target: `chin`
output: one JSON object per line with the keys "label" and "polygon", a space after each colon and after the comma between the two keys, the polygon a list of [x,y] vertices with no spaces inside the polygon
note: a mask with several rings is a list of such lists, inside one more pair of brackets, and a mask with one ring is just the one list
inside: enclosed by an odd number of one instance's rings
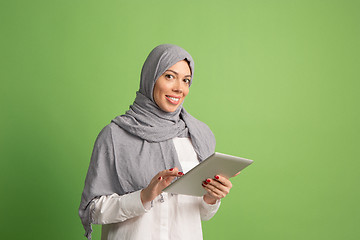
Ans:
{"label": "chin", "polygon": [[173,107],[160,108],[162,109],[162,110],[169,113],[174,112],[177,110],[180,105],[179,106]]}
{"label": "chin", "polygon": [[163,108],[163,111],[170,113],[174,112],[178,109],[176,108],[174,109],[168,109],[164,110]]}

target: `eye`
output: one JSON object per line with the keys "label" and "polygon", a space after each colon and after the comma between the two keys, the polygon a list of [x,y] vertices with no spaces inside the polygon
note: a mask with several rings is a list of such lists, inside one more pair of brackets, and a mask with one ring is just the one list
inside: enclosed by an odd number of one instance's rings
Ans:
{"label": "eye", "polygon": [[190,83],[190,79],[184,79],[184,82],[189,85]]}
{"label": "eye", "polygon": [[166,74],[165,77],[165,78],[170,79],[174,79],[174,76],[170,74]]}

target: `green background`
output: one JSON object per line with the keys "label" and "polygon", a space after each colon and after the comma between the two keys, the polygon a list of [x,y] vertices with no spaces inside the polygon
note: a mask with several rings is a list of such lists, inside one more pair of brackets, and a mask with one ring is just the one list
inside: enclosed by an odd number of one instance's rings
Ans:
{"label": "green background", "polygon": [[[77,211],[93,144],[99,131],[116,116],[124,113],[133,101],[138,88],[140,71],[147,54],[158,44],[169,43],[180,45],[191,53],[195,61],[195,75],[192,87],[184,105],[188,111],[211,127],[217,139],[217,151],[254,159],[255,163],[233,180],[233,188],[215,217],[204,225],[204,239],[300,239],[360,239],[359,109],[360,1],[283,0],[195,1],[98,1],[56,0],[8,1],[2,0],[0,4],[1,45],[0,86],[1,119],[0,130],[0,184],[1,188],[0,209],[0,239],[85,239]],[[94,239],[100,239],[100,226],[95,226]]]}

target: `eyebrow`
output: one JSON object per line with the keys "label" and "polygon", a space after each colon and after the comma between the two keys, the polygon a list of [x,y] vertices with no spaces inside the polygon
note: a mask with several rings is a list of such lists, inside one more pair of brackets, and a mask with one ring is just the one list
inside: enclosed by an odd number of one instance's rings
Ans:
{"label": "eyebrow", "polygon": [[[172,72],[177,75],[179,74],[175,71],[169,69],[165,71],[169,71]],[[185,75],[185,77],[191,77],[191,75]]]}

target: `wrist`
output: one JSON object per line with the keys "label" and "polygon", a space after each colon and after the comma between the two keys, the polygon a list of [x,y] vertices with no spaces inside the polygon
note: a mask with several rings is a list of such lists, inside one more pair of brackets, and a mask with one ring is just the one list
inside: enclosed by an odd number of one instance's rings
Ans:
{"label": "wrist", "polygon": [[143,205],[144,205],[144,207],[147,202],[151,202],[146,200],[144,195],[147,195],[145,193],[145,189],[142,189],[140,193],[140,198]]}
{"label": "wrist", "polygon": [[203,197],[204,202],[208,204],[212,205],[216,204],[217,200],[217,199],[214,198],[209,196],[210,195],[205,194]]}

